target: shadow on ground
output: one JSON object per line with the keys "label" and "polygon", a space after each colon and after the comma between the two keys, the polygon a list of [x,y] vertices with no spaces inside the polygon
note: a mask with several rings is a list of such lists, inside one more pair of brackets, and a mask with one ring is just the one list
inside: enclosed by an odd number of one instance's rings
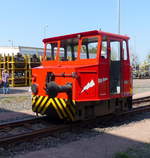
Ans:
{"label": "shadow on ground", "polygon": [[[17,157],[22,158],[36,157],[53,158],[61,157],[62,158],[70,158],[70,154],[72,158],[106,158],[110,158],[117,152],[125,151],[126,150],[134,146],[143,146],[146,144],[145,143],[131,139],[111,134],[107,133],[104,128],[110,128],[118,126],[127,125],[132,122],[136,122],[141,121],[145,119],[150,119],[150,116],[147,112],[144,116],[143,114],[130,117],[123,120],[109,121],[111,122],[104,123],[100,123],[91,128],[92,127],[88,127],[80,130],[74,130],[70,132],[66,132],[61,134],[52,135],[52,136],[41,139],[35,139],[32,143],[28,142],[20,144],[11,148],[7,148],[7,153],[4,148],[4,151],[0,151],[0,155],[7,156],[5,157],[10,156],[10,153],[15,155],[15,153],[17,153]],[[10,119],[15,115],[23,115],[30,116],[30,115],[22,113],[5,110],[7,111],[3,114],[8,115],[10,114]],[[21,156],[21,152],[25,153],[23,154],[25,155]],[[1,119],[1,114],[0,116],[0,121]],[[20,153],[17,152],[19,151]]]}
{"label": "shadow on ground", "polygon": [[[64,158],[96,158],[114,158],[116,153],[119,152],[125,151],[128,149],[133,150],[134,146],[140,148],[146,145],[144,144],[146,143],[132,139],[130,139],[130,135],[128,135],[128,138],[108,133],[107,130],[103,129],[103,127],[110,128],[110,127],[126,125],[134,121],[134,122],[141,121],[145,119],[150,119],[150,114],[145,114],[147,115],[139,115],[138,120],[136,115],[136,117],[127,118],[129,119],[127,120],[119,120],[115,122],[114,121],[109,123],[97,125],[95,128],[86,128],[78,131],[74,131],[60,135],[59,138],[55,135],[49,138],[50,139],[46,138],[36,141],[32,142],[33,146],[29,146],[32,148],[28,148],[29,144],[25,146],[29,153],[25,154],[23,155],[25,156],[19,156],[19,158],[43,157],[46,158],[55,158],[59,157]],[[150,152],[145,153],[141,153],[139,152],[141,154],[140,158],[146,158],[150,157]],[[44,144],[40,150],[39,152],[39,144]],[[139,132],[140,134],[140,129]]]}

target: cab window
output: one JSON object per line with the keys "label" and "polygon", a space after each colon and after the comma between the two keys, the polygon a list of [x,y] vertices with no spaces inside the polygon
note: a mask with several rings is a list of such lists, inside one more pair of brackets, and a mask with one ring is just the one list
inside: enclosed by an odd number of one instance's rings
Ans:
{"label": "cab window", "polygon": [[101,54],[101,58],[103,59],[107,59],[107,41],[102,41],[102,45]]}
{"label": "cab window", "polygon": [[111,54],[111,60],[114,61],[120,61],[120,41],[112,41],[110,42]]}
{"label": "cab window", "polygon": [[124,55],[123,53],[123,59],[126,60],[128,59],[127,49],[127,45],[126,41],[123,41],[123,51]]}
{"label": "cab window", "polygon": [[72,39],[61,40],[60,43],[61,41],[60,45],[59,60],[62,61],[73,61],[77,59],[77,54],[78,42],[78,38],[70,38]]}
{"label": "cab window", "polygon": [[88,38],[84,38],[82,41],[81,51],[80,55],[80,59],[95,59],[97,55],[98,42],[98,38],[96,37],[90,37]]}
{"label": "cab window", "polygon": [[55,60],[56,59],[57,47],[57,43],[48,43],[46,49],[46,60]]}

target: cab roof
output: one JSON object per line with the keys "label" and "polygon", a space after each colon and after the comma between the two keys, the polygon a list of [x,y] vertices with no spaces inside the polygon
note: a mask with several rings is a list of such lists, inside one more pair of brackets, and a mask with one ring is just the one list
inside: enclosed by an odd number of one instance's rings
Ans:
{"label": "cab roof", "polygon": [[94,30],[92,31],[83,32],[79,33],[71,34],[60,36],[48,38],[43,39],[43,42],[46,43],[52,42],[54,41],[63,40],[71,38],[77,38],[87,36],[101,35],[106,36],[117,38],[124,39],[124,40],[128,40],[130,38],[127,36],[116,34],[105,32],[98,30]]}

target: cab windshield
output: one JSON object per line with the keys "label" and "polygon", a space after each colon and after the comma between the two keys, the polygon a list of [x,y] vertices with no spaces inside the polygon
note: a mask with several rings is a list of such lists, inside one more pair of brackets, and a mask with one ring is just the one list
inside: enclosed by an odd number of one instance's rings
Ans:
{"label": "cab windshield", "polygon": [[51,60],[68,61],[82,60],[87,59],[95,59],[97,55],[98,43],[98,37],[84,37],[82,38],[74,38],[66,39],[51,43],[48,43],[46,46],[46,60]]}

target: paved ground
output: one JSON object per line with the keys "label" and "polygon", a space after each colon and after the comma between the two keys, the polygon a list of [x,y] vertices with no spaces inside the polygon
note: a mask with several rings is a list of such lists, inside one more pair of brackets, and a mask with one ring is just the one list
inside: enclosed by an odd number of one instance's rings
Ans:
{"label": "paved ground", "polygon": [[9,94],[3,94],[3,91],[1,87],[0,90],[0,96],[6,96],[4,97],[9,96],[16,96],[14,95],[24,96],[31,95],[31,88],[29,87],[10,87],[9,90]]}
{"label": "paved ground", "polygon": [[150,79],[136,79],[134,80],[133,81],[133,85],[134,91],[133,89],[134,94],[146,92],[150,91]]}

